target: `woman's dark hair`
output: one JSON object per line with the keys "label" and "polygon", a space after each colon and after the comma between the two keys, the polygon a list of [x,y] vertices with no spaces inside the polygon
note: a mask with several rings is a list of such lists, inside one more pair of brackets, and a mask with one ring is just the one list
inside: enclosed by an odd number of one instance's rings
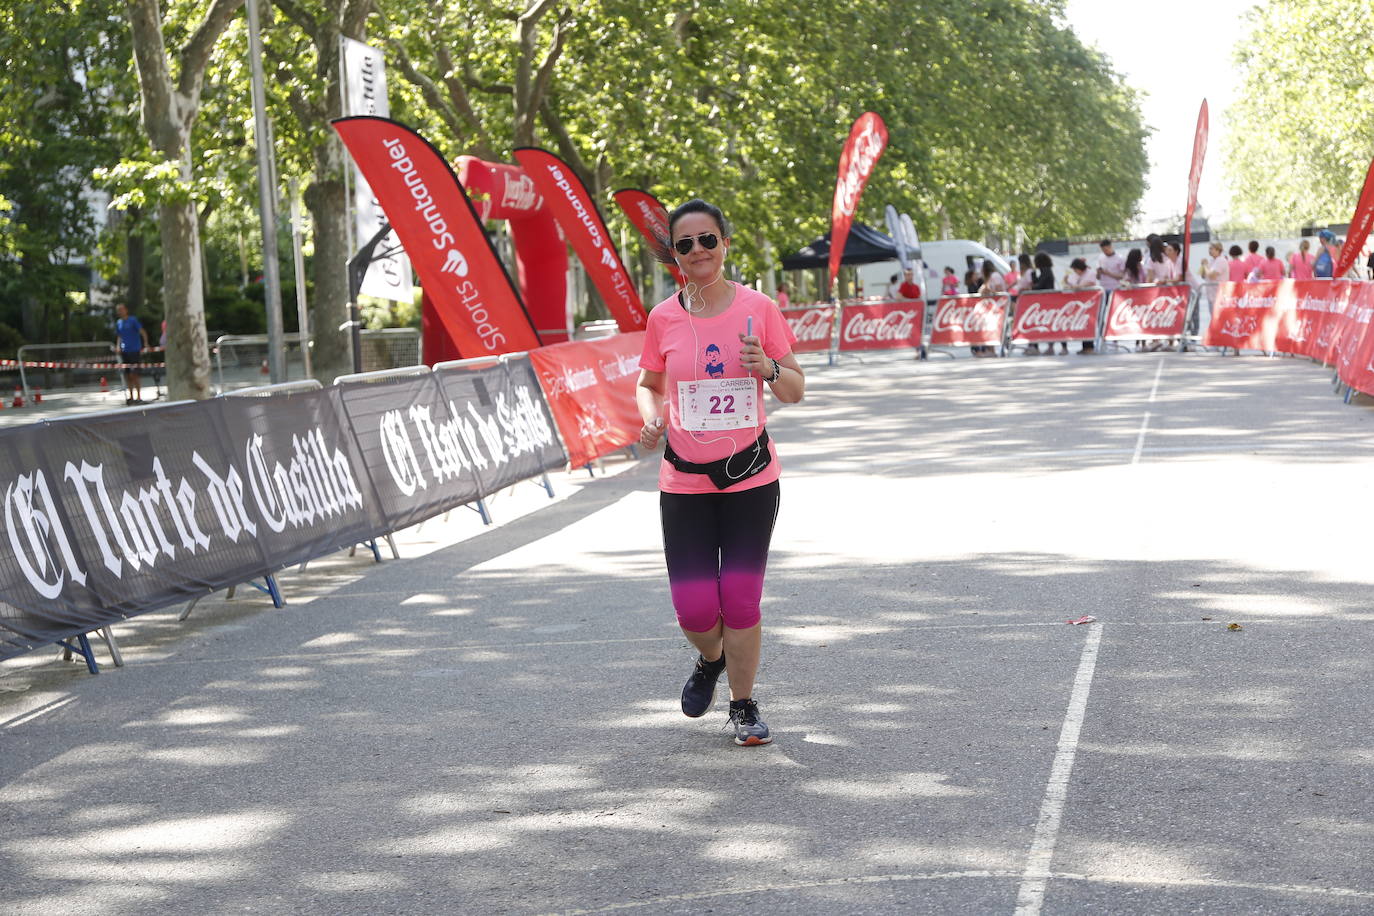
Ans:
{"label": "woman's dark hair", "polygon": [[731,238],[731,229],[721,210],[717,207],[699,198],[694,198],[681,204],[671,211],[668,219],[669,237],[665,239],[656,236],[650,246],[655,259],[662,263],[670,265],[675,263],[672,246],[673,240],[673,228],[678,220],[691,213],[703,213],[711,217],[715,222],[723,239]]}
{"label": "woman's dark hair", "polygon": [[1228,251],[1228,255],[1232,258],[1238,258],[1242,256],[1243,252],[1242,248],[1237,244],[1233,244]]}
{"label": "woman's dark hair", "polygon": [[1074,270],[1085,271],[1087,270],[1087,264],[1085,259],[1081,258],[1074,258],[1070,264],[1070,269]]}
{"label": "woman's dark hair", "polygon": [[1035,268],[1041,270],[1052,269],[1053,265],[1051,257],[1046,252],[1037,252],[1034,258],[1034,264]]}
{"label": "woman's dark hair", "polygon": [[1137,248],[1133,248],[1127,254],[1124,267],[1126,275],[1136,281],[1140,280],[1142,275],[1141,268],[1143,258],[1141,250]]}
{"label": "woman's dark hair", "polygon": [[1021,271],[1029,271],[1032,267],[1032,261],[1030,255],[1024,252],[1018,256],[1018,261]]}
{"label": "woman's dark hair", "polygon": [[1274,259],[1276,255],[1275,248],[1272,246],[1267,246],[1265,250],[1266,258],[1270,259]]}
{"label": "woman's dark hair", "polygon": [[982,263],[981,274],[986,279],[990,279],[996,272],[996,265],[989,259],[984,259]]}
{"label": "woman's dark hair", "polygon": [[1164,243],[1164,247],[1172,250],[1177,253],[1181,253],[1181,247],[1179,243],[1173,241],[1169,241]]}
{"label": "woman's dark hair", "polygon": [[1150,260],[1158,263],[1163,261],[1163,253],[1164,245],[1161,239],[1156,235],[1150,235],[1147,240]]}

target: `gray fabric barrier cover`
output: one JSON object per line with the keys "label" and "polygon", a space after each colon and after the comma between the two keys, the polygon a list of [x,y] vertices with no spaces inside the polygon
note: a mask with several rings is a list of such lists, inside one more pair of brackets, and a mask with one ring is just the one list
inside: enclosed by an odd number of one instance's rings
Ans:
{"label": "gray fabric barrier cover", "polygon": [[0,430],[0,660],[142,613],[241,583],[404,527],[567,462],[546,403],[526,359],[500,365],[260,398],[223,398],[145,410],[126,410]]}

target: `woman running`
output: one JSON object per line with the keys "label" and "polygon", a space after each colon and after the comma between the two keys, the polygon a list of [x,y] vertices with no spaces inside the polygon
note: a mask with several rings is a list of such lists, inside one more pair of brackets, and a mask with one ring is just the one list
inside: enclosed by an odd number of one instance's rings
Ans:
{"label": "woman running", "polygon": [[[764,425],[763,382],[786,404],[803,399],[805,377],[790,349],[796,338],[772,299],[723,278],[731,231],[719,208],[695,198],[672,210],[659,259],[676,264],[688,281],[682,290],[651,309],[647,325],[636,400],[643,422],[639,444],[652,451],[666,434],[659,478],[661,518],[671,594],[680,627],[700,653],[682,692],[681,705],[686,716],[701,717],[711,708],[718,676],[727,671],[731,696],[729,715],[737,745],[763,745],[773,740],[752,695],[761,647],[760,603],[770,541],[779,503],[779,462]],[[719,375],[707,374],[708,351],[718,350],[725,370]]]}

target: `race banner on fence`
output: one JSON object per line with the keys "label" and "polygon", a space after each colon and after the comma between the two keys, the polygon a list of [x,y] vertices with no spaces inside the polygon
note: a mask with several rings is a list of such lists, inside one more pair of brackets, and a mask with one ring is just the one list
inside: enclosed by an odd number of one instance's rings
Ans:
{"label": "race banner on fence", "polygon": [[924,302],[910,300],[889,302],[843,303],[841,310],[839,350],[844,351],[907,348],[921,347],[924,327]]}
{"label": "race banner on fence", "polygon": [[1183,336],[1191,290],[1185,285],[1174,285],[1119,289],[1111,293],[1102,338],[1106,340],[1123,340],[1164,339]]}
{"label": "race banner on fence", "polygon": [[792,352],[821,352],[828,351],[831,345],[836,308],[828,303],[817,303],[780,310],[796,338],[792,348]]}
{"label": "race banner on fence", "polygon": [[470,450],[477,436],[471,419],[451,415],[448,401],[430,373],[410,376],[349,382],[338,386],[364,463],[373,470],[378,502],[391,530],[401,529],[481,497],[483,490]]}
{"label": "race banner on fence", "polygon": [[1203,341],[1204,345],[1211,346],[1274,351],[1281,326],[1292,305],[1292,295],[1280,296],[1280,288],[1286,284],[1291,292],[1290,281],[1263,281],[1244,283],[1222,283],[1218,285],[1217,295],[1212,305],[1212,318]]}
{"label": "race banner on fence", "polygon": [[464,366],[441,368],[435,374],[466,451],[471,458],[484,495],[536,476],[548,470],[565,466],[567,457],[556,433],[553,419],[527,356],[506,358],[501,364],[472,368]]}
{"label": "race banner on fence", "polygon": [[969,346],[998,346],[1002,344],[1004,327],[1010,303],[1010,297],[1004,294],[990,297],[970,296],[945,297],[938,300],[932,326],[930,347]]}
{"label": "race banner on fence", "polygon": [[1102,296],[1099,289],[1076,291],[1022,292],[1017,301],[1010,336],[1011,343],[1023,343],[1058,342],[1096,339]]}
{"label": "race banner on fence", "polygon": [[639,375],[639,361],[644,341],[643,332],[593,340],[569,342],[540,348],[529,354],[541,387],[567,449],[569,465],[579,468],[594,459],[626,447],[637,441],[642,424],[636,404],[634,391]]}
{"label": "race banner on fence", "polygon": [[257,399],[223,399],[137,411],[121,411],[18,428],[0,433],[0,487],[5,502],[0,522],[0,658],[243,581],[369,538],[382,527],[368,473],[348,431],[337,393],[326,389],[274,400],[270,406]]}
{"label": "race banner on fence", "polygon": [[548,151],[534,147],[519,147],[513,153],[549,206],[563,232],[622,331],[626,333],[643,330],[647,321],[647,312],[614,244],[597,207],[582,182],[564,161]]}

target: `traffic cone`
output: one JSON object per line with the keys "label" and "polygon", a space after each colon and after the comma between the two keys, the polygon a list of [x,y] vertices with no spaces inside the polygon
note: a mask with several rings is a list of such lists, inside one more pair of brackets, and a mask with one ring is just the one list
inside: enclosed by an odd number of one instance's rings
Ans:
{"label": "traffic cone", "polygon": [[42,403],[42,392],[41,388],[36,388],[35,391],[33,401],[34,404],[38,404]]}
{"label": "traffic cone", "polygon": [[15,387],[12,405],[15,408],[21,408],[25,406],[25,403],[22,390],[19,386]]}
{"label": "traffic cone", "polygon": [[262,362],[260,371],[262,375],[269,375],[270,371],[268,361],[265,357]]}
{"label": "traffic cone", "polygon": [[106,377],[102,376],[100,379],[100,391],[103,393],[108,393],[109,389]]}

